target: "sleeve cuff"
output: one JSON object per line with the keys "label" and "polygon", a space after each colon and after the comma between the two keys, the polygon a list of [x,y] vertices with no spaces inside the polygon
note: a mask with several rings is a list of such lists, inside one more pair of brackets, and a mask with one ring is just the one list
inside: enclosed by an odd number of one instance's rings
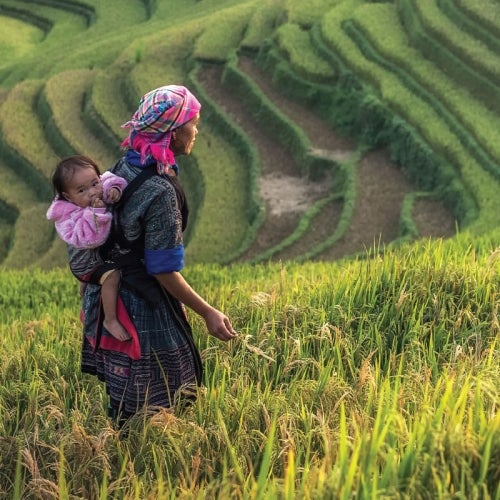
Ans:
{"label": "sleeve cuff", "polygon": [[180,271],[184,266],[184,246],[181,245],[173,248],[157,250],[145,250],[144,258],[147,272],[152,275],[161,273],[176,272]]}

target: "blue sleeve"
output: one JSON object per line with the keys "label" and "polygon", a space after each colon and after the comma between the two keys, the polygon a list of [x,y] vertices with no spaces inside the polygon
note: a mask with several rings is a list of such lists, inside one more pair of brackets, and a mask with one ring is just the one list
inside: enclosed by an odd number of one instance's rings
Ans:
{"label": "blue sleeve", "polygon": [[150,250],[152,249],[145,249],[144,258],[147,272],[152,275],[161,273],[176,272],[180,271],[184,266],[184,245],[179,245],[172,248],[166,249]]}

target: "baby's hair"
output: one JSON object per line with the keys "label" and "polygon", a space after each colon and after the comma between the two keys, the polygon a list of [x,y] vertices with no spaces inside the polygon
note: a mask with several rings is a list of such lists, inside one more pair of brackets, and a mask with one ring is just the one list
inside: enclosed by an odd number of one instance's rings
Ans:
{"label": "baby's hair", "polygon": [[89,157],[82,155],[74,155],[62,159],[57,165],[52,175],[51,180],[55,196],[59,199],[63,198],[63,193],[65,190],[67,182],[71,179],[75,171],[79,169],[89,168],[93,168],[98,176],[100,176],[100,170],[97,164]]}

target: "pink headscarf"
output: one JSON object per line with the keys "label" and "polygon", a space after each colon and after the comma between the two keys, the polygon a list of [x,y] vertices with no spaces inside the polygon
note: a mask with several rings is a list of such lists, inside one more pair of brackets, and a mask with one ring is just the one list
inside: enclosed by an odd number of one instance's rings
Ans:
{"label": "pink headscarf", "polygon": [[132,149],[140,153],[142,162],[150,155],[163,165],[175,165],[175,159],[174,154],[170,148],[170,144],[173,130],[181,126],[196,116],[201,109],[201,105],[194,95],[184,86],[170,85],[157,88],[147,93],[141,98],[139,106],[132,118],[121,127],[131,129],[128,136],[122,143],[122,147]]}

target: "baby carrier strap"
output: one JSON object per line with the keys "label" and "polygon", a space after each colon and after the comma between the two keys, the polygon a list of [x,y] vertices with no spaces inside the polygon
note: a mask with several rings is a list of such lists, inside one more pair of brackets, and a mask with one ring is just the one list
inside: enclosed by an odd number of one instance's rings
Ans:
{"label": "baby carrier strap", "polygon": [[125,237],[119,223],[119,214],[121,209],[143,183],[148,179],[157,174],[156,165],[153,165],[146,167],[126,186],[118,203],[115,204],[113,208],[113,220],[110,234],[103,248],[104,252],[109,254],[117,243],[121,249],[129,249],[141,257],[143,252],[143,236],[132,242],[128,241]]}
{"label": "baby carrier strap", "polygon": [[100,249],[101,255],[104,260],[112,262],[114,266],[121,270],[122,276],[122,284],[126,284],[136,290],[139,294],[153,303],[158,303],[161,299],[161,290],[158,284],[154,278],[146,273],[142,260],[144,253],[144,235],[141,235],[137,240],[129,241],[125,236],[119,222],[119,216],[122,209],[141,185],[148,179],[157,174],[156,166],[152,165],[145,168],[126,186],[118,203],[113,206],[113,218],[110,233],[106,242]]}
{"label": "baby carrier strap", "polygon": [[134,193],[140,186],[144,182],[151,177],[157,174],[156,164],[145,167],[145,168],[126,186],[122,193],[122,195],[116,207],[123,206],[126,202]]}

